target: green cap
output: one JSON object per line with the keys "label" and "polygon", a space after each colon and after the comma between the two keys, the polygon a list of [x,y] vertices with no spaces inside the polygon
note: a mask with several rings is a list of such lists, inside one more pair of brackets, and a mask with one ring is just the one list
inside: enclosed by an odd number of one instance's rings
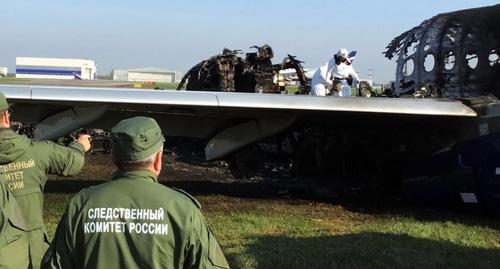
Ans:
{"label": "green cap", "polygon": [[5,95],[2,93],[0,93],[0,110],[6,110],[10,107],[9,106],[6,99]]}
{"label": "green cap", "polygon": [[161,129],[154,119],[146,117],[136,117],[127,119],[121,121],[111,129],[111,138],[113,154],[114,159],[118,161],[132,161],[143,160],[151,156],[161,148],[165,140],[162,134]]}

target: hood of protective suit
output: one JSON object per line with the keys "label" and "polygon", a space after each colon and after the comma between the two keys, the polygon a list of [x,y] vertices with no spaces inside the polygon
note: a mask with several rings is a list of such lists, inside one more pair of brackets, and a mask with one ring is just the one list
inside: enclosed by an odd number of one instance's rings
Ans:
{"label": "hood of protective suit", "polygon": [[22,136],[9,129],[10,130],[0,130],[0,164],[9,163],[21,156],[29,145],[30,139],[25,136]]}

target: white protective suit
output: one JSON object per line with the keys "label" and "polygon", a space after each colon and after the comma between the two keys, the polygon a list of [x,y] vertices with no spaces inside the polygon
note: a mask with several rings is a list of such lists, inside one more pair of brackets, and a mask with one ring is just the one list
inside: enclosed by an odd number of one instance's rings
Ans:
{"label": "white protective suit", "polygon": [[336,78],[341,80],[342,88],[340,92],[333,91],[333,96],[351,96],[351,89],[346,80],[350,74],[354,80],[354,87],[358,88],[357,87],[357,83],[360,79],[351,64],[347,64],[345,61],[337,65],[334,58],[332,58],[323,66],[317,69],[314,74],[312,78],[311,85],[311,95],[320,96],[325,96],[327,93],[326,89],[330,87],[333,83],[333,79]]}

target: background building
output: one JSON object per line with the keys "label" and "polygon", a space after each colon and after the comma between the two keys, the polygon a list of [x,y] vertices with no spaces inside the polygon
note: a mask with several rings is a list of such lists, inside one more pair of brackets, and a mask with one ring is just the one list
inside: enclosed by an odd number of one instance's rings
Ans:
{"label": "background building", "polygon": [[73,79],[76,77],[87,80],[96,78],[96,65],[93,60],[81,59],[46,58],[24,57],[16,57],[16,78],[30,78],[53,79]]}
{"label": "background building", "polygon": [[116,69],[112,71],[112,79],[118,81],[148,82],[152,82],[175,83],[180,82],[182,76],[181,72],[164,69],[156,68],[139,68],[135,69],[131,69],[127,70],[120,69]]}
{"label": "background building", "polygon": [[8,68],[6,67],[0,67],[0,77],[6,77],[8,73]]}
{"label": "background building", "polygon": [[112,80],[117,81],[128,81],[128,70],[120,69],[114,69],[113,71],[112,69],[111,76]]}

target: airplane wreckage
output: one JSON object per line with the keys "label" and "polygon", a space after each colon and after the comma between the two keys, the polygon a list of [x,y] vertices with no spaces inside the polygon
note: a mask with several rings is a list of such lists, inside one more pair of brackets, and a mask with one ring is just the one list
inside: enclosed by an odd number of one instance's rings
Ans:
{"label": "airplane wreckage", "polygon": [[[285,91],[284,80],[282,86],[279,81],[285,79],[280,76],[280,71],[290,69],[295,70],[299,84],[298,91],[294,94],[309,94],[311,90],[311,85],[302,66],[303,61],[297,60],[296,56],[288,54],[280,64],[272,64],[271,60],[274,55],[272,48],[266,44],[262,46],[251,46],[258,52],[247,53],[245,58],[238,56],[243,51],[224,48],[222,53],[211,57],[202,61],[190,69],[183,77],[178,85],[177,90],[181,90],[186,85],[186,90],[191,91],[210,91],[233,92],[278,93]],[[361,81],[357,96],[370,97],[373,93],[371,86],[365,81]],[[348,77],[349,84],[352,85],[352,77]]]}
{"label": "airplane wreckage", "polygon": [[245,60],[237,55],[243,52],[239,50],[230,50],[225,48],[221,54],[212,57],[199,63],[190,69],[184,76],[176,89],[180,91],[187,79],[186,90],[203,91],[244,92],[273,93],[279,93],[283,90],[279,85],[278,81],[279,77],[279,71],[287,69],[295,69],[297,75],[300,83],[299,93],[307,94],[310,90],[310,85],[300,61],[296,59],[296,57],[289,54],[283,60],[281,64],[272,64],[271,60],[274,55],[272,48],[266,44],[260,47],[258,46],[253,46],[258,52],[246,53]]}
{"label": "airplane wreckage", "polygon": [[[108,129],[121,119],[139,115],[154,117],[169,136],[190,137],[206,141],[205,156],[207,160],[226,159],[234,175],[248,177],[267,169],[271,162],[271,170],[291,175],[323,178],[343,182],[347,186],[355,182],[380,185],[395,189],[420,183],[442,182],[457,201],[482,204],[493,210],[500,210],[500,62],[500,5],[439,14],[395,38],[388,46],[385,55],[390,59],[397,56],[397,73],[393,91],[382,97],[363,98],[355,97],[319,97],[303,95],[255,94],[280,92],[273,83],[273,77],[290,63],[300,73],[300,62],[290,55],[281,64],[273,65],[270,60],[274,54],[269,46],[257,47],[257,52],[247,54],[245,59],[238,56],[238,51],[225,50],[222,54],[201,62],[188,71],[179,88],[187,81],[186,91],[157,91],[122,89],[20,85],[0,85],[0,89],[15,106],[14,120],[35,125],[34,136],[40,139],[51,139],[67,134],[80,127]],[[307,81],[303,75],[302,89],[307,90]]]}

